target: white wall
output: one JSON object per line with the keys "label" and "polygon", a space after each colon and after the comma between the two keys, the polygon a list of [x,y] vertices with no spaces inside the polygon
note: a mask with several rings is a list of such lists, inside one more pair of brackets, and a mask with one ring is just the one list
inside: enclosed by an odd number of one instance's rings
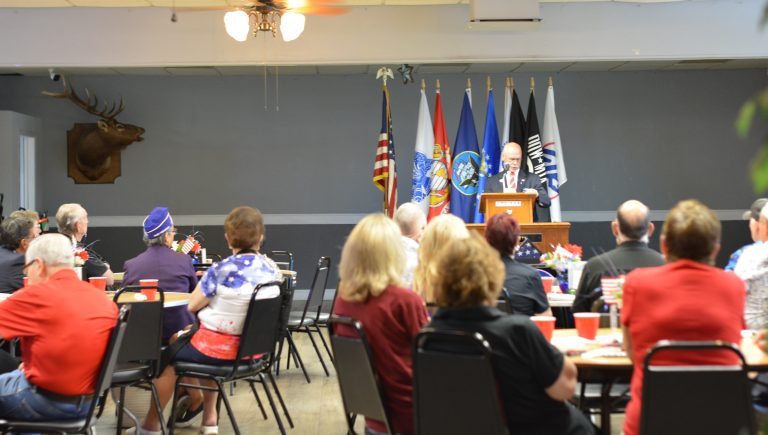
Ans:
{"label": "white wall", "polygon": [[0,9],[0,66],[136,66],[275,64],[349,64],[543,60],[643,60],[711,58],[768,58],[768,34],[758,27],[764,0],[702,0],[675,3],[641,4],[602,2],[541,4],[543,23],[538,30],[523,32],[481,32],[465,30],[468,14],[468,5],[403,7],[390,6],[354,7],[349,14],[337,17],[308,16],[305,34],[290,44],[263,34],[244,43],[237,43],[225,34],[221,12],[180,13],[178,23],[170,23],[170,10],[157,8],[129,9],[98,8],[38,9]]}

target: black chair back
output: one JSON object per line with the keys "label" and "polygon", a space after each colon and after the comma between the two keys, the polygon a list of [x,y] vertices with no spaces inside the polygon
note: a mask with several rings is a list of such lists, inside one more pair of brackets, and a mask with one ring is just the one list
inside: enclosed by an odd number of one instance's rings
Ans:
{"label": "black chair back", "polygon": [[[393,434],[393,430],[378,377],[373,366],[370,348],[361,323],[351,318],[332,315],[330,319],[331,334],[330,338],[334,356],[333,360],[335,365],[344,407],[350,431],[354,433],[350,419],[350,414],[355,415],[359,414],[385,423],[388,433]],[[343,325],[352,332],[353,336],[342,336],[337,334],[338,327]]]}
{"label": "black chair back", "polygon": [[330,257],[324,256],[319,258],[310,289],[307,301],[302,314],[302,323],[305,318],[311,318],[317,321],[320,316],[330,270],[331,262]]}
{"label": "black chair back", "polygon": [[506,288],[502,288],[497,301],[497,308],[504,312],[509,314],[513,314],[513,311],[511,303],[511,298],[509,293]]}
{"label": "black chair back", "polygon": [[472,333],[461,331],[438,331],[427,328],[416,336],[413,349],[413,369],[415,434],[464,434],[471,433],[494,434],[504,434],[508,433],[491,361],[491,351],[490,346],[479,333]]}
{"label": "black chair back", "polygon": [[[644,360],[640,432],[647,435],[686,434],[756,434],[756,426],[752,409],[750,389],[744,357],[735,345],[719,341],[674,341],[662,340],[650,349]],[[654,360],[659,359],[661,352],[665,355],[681,351],[690,352],[725,352],[737,355],[742,365],[654,365]]]}
{"label": "black chair back", "polygon": [[118,361],[118,357],[125,335],[127,327],[128,319],[132,313],[132,307],[128,306],[124,306],[120,308],[116,324],[111,333],[102,362],[97,380],[93,398],[84,427],[88,428],[93,417],[100,396],[111,386],[113,374]]}
{"label": "black chair back", "polygon": [[235,365],[235,373],[238,365],[246,357],[258,354],[271,354],[274,350],[281,322],[280,316],[282,312],[283,300],[281,296],[265,299],[257,299],[259,292],[268,287],[279,287],[283,284],[279,281],[257,284],[251,297],[242,332]]}
{"label": "black chair back", "polygon": [[279,250],[274,250],[272,251],[268,251],[266,255],[276,263],[278,267],[283,270],[295,271],[294,260],[294,256],[292,252]]}
{"label": "black chair back", "polygon": [[164,292],[161,287],[156,287],[159,298],[155,301],[144,301],[118,302],[120,297],[125,293],[139,292],[143,289],[156,288],[148,286],[131,285],[123,287],[116,292],[113,299],[119,306],[130,305],[132,314],[129,320],[118,359],[119,363],[138,361],[159,361],[162,342]]}

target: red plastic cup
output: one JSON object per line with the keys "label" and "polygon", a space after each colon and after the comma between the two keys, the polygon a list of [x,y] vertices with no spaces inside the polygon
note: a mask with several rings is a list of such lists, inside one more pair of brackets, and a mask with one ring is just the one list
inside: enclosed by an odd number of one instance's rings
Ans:
{"label": "red plastic cup", "polygon": [[573,315],[578,336],[589,340],[593,340],[596,338],[600,320],[600,313],[574,313]]}
{"label": "red plastic cup", "polygon": [[554,277],[542,277],[541,279],[543,284],[545,294],[546,293],[551,293],[555,279]]}
{"label": "red plastic cup", "polygon": [[95,287],[99,290],[104,291],[106,290],[107,278],[105,277],[89,277],[89,282]]}
{"label": "red plastic cup", "polygon": [[24,278],[23,276],[23,286],[26,287],[29,285],[29,277],[25,276]]}
{"label": "red plastic cup", "polygon": [[547,340],[551,341],[552,337],[555,327],[556,318],[551,316],[532,316],[530,319],[534,322],[541,331]]}
{"label": "red plastic cup", "polygon": [[147,300],[152,301],[156,300],[158,280],[156,279],[143,279],[139,281],[140,286],[153,287],[151,288],[141,289],[141,294],[146,295]]}

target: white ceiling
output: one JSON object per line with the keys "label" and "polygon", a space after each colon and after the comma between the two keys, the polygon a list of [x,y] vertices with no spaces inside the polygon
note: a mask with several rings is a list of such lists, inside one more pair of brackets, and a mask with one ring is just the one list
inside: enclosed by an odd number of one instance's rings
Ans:
{"label": "white ceiling", "polygon": [[[26,8],[71,7],[173,7],[219,7],[247,5],[253,2],[248,0],[0,0],[0,7]],[[467,4],[470,0],[333,0],[332,3],[344,6],[410,6],[433,5]],[[687,0],[538,0],[542,3],[564,3],[602,1],[615,1],[627,3],[652,3],[682,1]]]}

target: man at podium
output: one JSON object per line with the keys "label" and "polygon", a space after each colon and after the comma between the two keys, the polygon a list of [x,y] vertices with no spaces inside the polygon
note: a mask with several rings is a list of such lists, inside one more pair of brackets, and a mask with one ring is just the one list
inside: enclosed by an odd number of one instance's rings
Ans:
{"label": "man at podium", "polygon": [[[522,166],[522,151],[520,145],[514,142],[509,142],[504,145],[501,156],[504,166],[504,171],[489,178],[486,183],[485,189],[485,193],[529,192],[537,194],[536,204],[541,207],[548,208],[551,203],[546,188],[541,182],[538,176],[528,172],[526,168]],[[533,215],[534,222],[539,221],[536,211],[534,206]]]}

